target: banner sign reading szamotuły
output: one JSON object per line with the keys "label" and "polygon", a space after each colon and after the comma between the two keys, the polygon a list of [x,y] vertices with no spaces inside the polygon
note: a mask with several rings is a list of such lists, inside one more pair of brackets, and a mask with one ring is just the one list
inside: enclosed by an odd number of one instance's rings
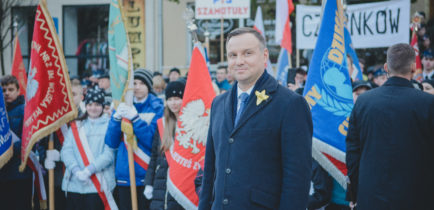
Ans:
{"label": "banner sign reading szamotu\u0142y", "polygon": [[66,65],[62,48],[58,39],[52,19],[46,7],[46,3],[44,0],[40,2],[36,12],[33,36],[31,47],[31,52],[28,77],[26,97],[25,98],[26,104],[24,112],[22,139],[22,148],[21,153],[22,163],[19,170],[24,170],[27,158],[34,144],[42,138],[57,130],[64,124],[75,118],[77,114],[76,106],[73,104],[68,70]]}
{"label": "banner sign reading szamotu\u0142y", "polygon": [[[397,43],[408,43],[410,39],[409,35],[410,21],[410,0],[396,0],[394,1],[389,1],[374,3],[358,4],[348,5],[346,11],[347,26],[352,38],[354,48],[368,48],[387,47]],[[314,6],[296,5],[297,14],[296,18],[297,26],[296,24],[297,49],[314,49],[318,34],[321,21],[320,16],[321,10],[321,6]]]}
{"label": "banner sign reading szamotu\u0142y", "polygon": [[195,0],[195,19],[221,19],[219,18],[227,19],[250,18],[250,0]]}

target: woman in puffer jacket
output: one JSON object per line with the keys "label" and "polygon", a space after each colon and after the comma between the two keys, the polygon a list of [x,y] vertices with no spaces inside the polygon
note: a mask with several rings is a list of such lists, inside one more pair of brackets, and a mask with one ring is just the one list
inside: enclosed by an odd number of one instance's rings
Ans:
{"label": "woman in puffer jacket", "polygon": [[[163,118],[158,121],[158,128],[154,135],[151,158],[145,180],[145,185],[144,196],[151,200],[150,206],[150,210],[159,210],[163,209],[176,210],[181,210],[183,209],[172,196],[166,187],[168,164],[165,153],[170,151],[169,150],[174,140],[176,124],[181,107],[185,84],[179,81],[175,81],[168,84],[165,91],[166,101]],[[163,136],[160,135],[160,131],[163,131]]]}
{"label": "woman in puffer jacket", "polygon": [[[71,127],[65,137],[65,141],[61,153],[61,159],[64,163],[65,167],[65,174],[62,183],[62,189],[66,195],[66,205],[68,210],[77,210],[90,209],[95,210],[99,209],[103,210],[105,205],[115,205],[111,193],[115,186],[114,165],[114,150],[105,145],[104,138],[107,130],[109,119],[103,113],[104,93],[99,89],[89,89],[85,98],[86,113],[78,120],[71,123]],[[105,203],[98,193],[98,190],[105,193]]]}

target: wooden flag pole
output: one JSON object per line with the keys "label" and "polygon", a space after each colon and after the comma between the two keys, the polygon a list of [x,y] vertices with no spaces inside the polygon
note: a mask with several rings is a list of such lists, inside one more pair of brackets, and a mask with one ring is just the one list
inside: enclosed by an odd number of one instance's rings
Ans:
{"label": "wooden flag pole", "polygon": [[[49,208],[50,210],[54,210],[55,208],[55,202],[54,185],[54,169],[50,169],[48,172],[49,178]],[[50,135],[50,136],[48,148],[49,150],[53,150],[54,149],[54,145],[53,134]]]}
{"label": "wooden flag pole", "polygon": [[[132,210],[138,210],[138,208],[136,182],[134,163],[134,156],[133,156],[135,145],[134,143],[135,141],[133,128],[131,122],[127,121],[122,121],[121,125],[121,129],[124,134],[124,140],[126,141],[126,145],[128,154],[129,176],[130,180],[131,204]],[[134,83],[133,74],[134,76],[133,69],[133,60],[132,56],[130,43],[128,35],[128,30],[125,28],[128,49],[128,80],[126,84],[126,89],[122,96],[124,102],[129,106],[133,106],[133,93]],[[123,8],[122,1],[118,0],[118,4],[121,15],[122,20],[125,24],[126,20],[123,12]]]}
{"label": "wooden flag pole", "polygon": [[137,191],[136,186],[135,173],[134,162],[133,149],[133,145],[129,144],[127,148],[128,154],[129,173],[130,177],[130,186],[131,196],[132,210],[138,210]]}
{"label": "wooden flag pole", "polygon": [[297,49],[296,54],[296,66],[297,68],[300,67],[300,51],[301,50]]}
{"label": "wooden flag pole", "polygon": [[288,64],[289,68],[292,68],[292,58],[291,60],[292,57],[290,52],[288,50]]}

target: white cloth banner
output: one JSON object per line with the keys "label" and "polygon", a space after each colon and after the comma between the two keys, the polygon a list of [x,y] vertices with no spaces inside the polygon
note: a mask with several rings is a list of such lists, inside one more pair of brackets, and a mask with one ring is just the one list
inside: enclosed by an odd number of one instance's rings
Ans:
{"label": "white cloth banner", "polygon": [[[348,23],[347,26],[351,36],[354,48],[367,48],[388,47],[397,43],[409,43],[410,35],[410,0],[395,0],[390,1],[375,3],[358,4],[348,5],[346,13]],[[320,21],[321,6],[314,6],[296,5],[296,39],[297,49],[314,49],[319,30],[321,19]]]}
{"label": "white cloth banner", "polygon": [[244,0],[195,0],[195,19],[218,19],[222,18],[227,19],[250,18],[250,1]]}

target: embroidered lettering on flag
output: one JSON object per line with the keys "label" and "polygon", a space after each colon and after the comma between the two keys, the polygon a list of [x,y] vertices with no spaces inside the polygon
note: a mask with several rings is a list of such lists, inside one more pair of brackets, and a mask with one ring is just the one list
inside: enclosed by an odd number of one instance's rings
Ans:
{"label": "embroidered lettering on flag", "polygon": [[24,113],[22,139],[22,162],[20,168],[21,172],[25,167],[27,158],[34,144],[42,138],[57,130],[62,125],[75,118],[77,114],[77,110],[72,101],[71,86],[63,51],[57,36],[53,21],[46,7],[46,1],[41,1],[37,8],[35,18],[30,60],[26,95],[25,99],[26,103]]}
{"label": "embroidered lettering on flag", "polygon": [[0,169],[9,161],[13,154],[13,147],[12,136],[9,123],[8,121],[6,108],[3,95],[3,91],[0,87]]}

